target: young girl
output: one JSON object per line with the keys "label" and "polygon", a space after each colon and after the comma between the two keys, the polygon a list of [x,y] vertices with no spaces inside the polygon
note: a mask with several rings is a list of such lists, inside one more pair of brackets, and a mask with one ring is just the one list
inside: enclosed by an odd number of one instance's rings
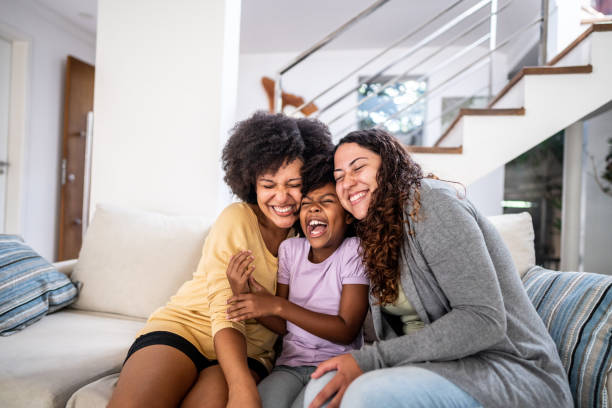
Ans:
{"label": "young girl", "polygon": [[[303,390],[317,364],[327,359],[359,348],[362,344],[361,327],[367,311],[368,297],[368,283],[358,251],[359,241],[354,237],[345,238],[352,229],[350,216],[344,211],[337,197],[332,176],[332,161],[326,158],[323,163],[307,163],[308,168],[302,172],[304,186],[299,217],[302,230],[306,238],[294,238],[284,241],[279,248],[279,262],[277,296],[269,295],[252,276],[250,281],[253,294],[241,294],[229,299],[228,318],[234,322],[255,318],[272,330],[280,334],[284,334],[282,351],[271,374],[258,385],[263,407],[303,407]],[[230,280],[237,275],[236,271],[248,269],[245,264],[248,254],[242,253],[233,258],[228,269]]]}

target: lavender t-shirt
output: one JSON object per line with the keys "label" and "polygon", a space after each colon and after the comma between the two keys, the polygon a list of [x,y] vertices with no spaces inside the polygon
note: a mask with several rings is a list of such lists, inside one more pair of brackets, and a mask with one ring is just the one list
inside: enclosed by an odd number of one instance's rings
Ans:
{"label": "lavender t-shirt", "polygon": [[[285,240],[279,247],[279,257],[278,283],[289,285],[289,301],[312,311],[332,315],[338,315],[343,284],[370,284],[358,253],[359,238],[351,237],[345,239],[332,255],[322,262],[317,264],[311,263],[308,259],[310,245],[306,238],[293,238]],[[314,366],[332,357],[360,348],[364,342],[361,330],[353,342],[347,345],[334,343],[314,335],[287,321],[287,333],[284,337],[282,352],[276,362],[277,365],[298,366]]]}

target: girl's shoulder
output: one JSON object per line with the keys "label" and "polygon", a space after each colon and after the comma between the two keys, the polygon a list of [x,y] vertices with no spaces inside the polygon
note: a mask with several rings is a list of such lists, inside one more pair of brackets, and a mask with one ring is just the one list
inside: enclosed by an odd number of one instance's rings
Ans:
{"label": "girl's shoulder", "polygon": [[343,264],[350,262],[355,259],[360,259],[360,239],[356,237],[346,237],[340,246],[336,250],[332,256],[338,261]]}

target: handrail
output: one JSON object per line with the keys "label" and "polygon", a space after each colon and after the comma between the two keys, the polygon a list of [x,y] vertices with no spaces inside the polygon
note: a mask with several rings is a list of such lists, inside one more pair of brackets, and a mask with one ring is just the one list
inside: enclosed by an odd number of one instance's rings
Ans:
{"label": "handrail", "polygon": [[[336,38],[345,31],[359,21],[372,13],[390,0],[377,0],[377,1],[328,35],[303,52],[277,72],[276,77],[274,91],[274,105],[277,112],[282,112],[282,75],[320,49]],[[301,110],[305,105],[304,105],[298,110]]]}
{"label": "handrail", "polygon": [[307,58],[312,54],[329,43],[353,25],[375,11],[390,0],[378,0],[370,6],[362,11],[357,15],[342,25],[337,29],[325,37],[303,52],[278,71],[282,75]]}
{"label": "handrail", "polygon": [[[334,122],[360,106],[367,101],[378,95],[391,85],[395,83],[403,77],[407,76],[409,72],[448,48],[455,42],[470,34],[482,24],[491,18],[491,14],[478,21],[466,30],[445,43],[444,45],[400,74],[395,76],[382,85],[378,92],[374,93],[363,99],[340,115],[328,122],[328,125]],[[438,71],[442,68],[448,65],[457,58],[463,55],[474,48],[475,44],[479,45],[484,38],[481,39],[460,51],[452,57],[432,70],[418,78],[417,80],[425,78]],[[352,89],[349,93],[345,93],[342,97],[337,99],[319,111],[315,117],[318,117],[333,104],[334,104],[359,88],[362,84],[359,85],[356,89]],[[514,0],[510,0],[495,12],[496,15],[505,10]],[[371,109],[374,110],[386,104],[386,102],[377,106]],[[373,79],[370,78],[363,83],[367,83]],[[486,39],[490,40],[491,36],[489,34]]]}
{"label": "handrail", "polygon": [[[419,81],[425,78],[438,71],[455,61],[469,52],[475,49],[486,41],[489,40],[490,34],[486,34],[478,39],[468,46],[464,48],[450,58],[446,60],[441,64],[431,71],[418,77],[416,80]],[[348,114],[368,100],[379,94],[379,92],[375,93],[363,99],[353,106],[331,120],[326,124],[330,125]],[[377,105],[374,109],[384,106],[387,102]],[[387,81],[385,89],[391,81]],[[399,78],[406,75],[405,73],[399,76]]]}
{"label": "handrail", "polygon": [[[409,50],[406,54],[392,62],[364,81],[365,83],[373,81],[389,69],[401,62],[449,30],[454,27],[465,19],[491,2],[491,0],[483,0],[478,3],[428,36],[412,47]],[[351,94],[359,88],[362,84],[358,84],[357,86],[348,91],[340,97],[333,101],[329,104],[319,110],[316,114],[317,118],[347,96]]]}
{"label": "handrail", "polygon": [[455,74],[439,84],[439,85],[426,92],[418,98],[411,104],[396,112],[384,121],[376,125],[374,128],[379,128],[389,121],[395,118],[425,97],[436,91],[451,81],[478,64],[484,62],[483,59],[487,57],[503,47],[516,37],[523,33],[533,26],[541,22],[542,18],[540,17],[528,24],[518,31],[514,33],[501,43],[499,44],[493,49],[489,51],[477,60],[469,64]]}
{"label": "handrail", "polygon": [[[480,38],[454,55],[443,63],[437,66],[431,71],[416,78],[415,81],[419,81],[424,79],[428,76],[440,70],[450,64],[470,51],[471,51],[489,39],[489,34],[487,34]],[[352,107],[330,121],[328,123],[329,125],[352,111],[360,105],[359,104]],[[380,103],[368,111],[372,111],[383,107],[391,101],[385,101]],[[405,72],[397,77],[402,77],[407,76]],[[407,105],[414,107],[418,101],[418,99],[413,104]],[[344,132],[349,126],[342,129],[340,133]],[[387,86],[383,86],[378,94]],[[423,95],[430,95],[427,92]],[[391,80],[387,82],[387,84],[391,82]],[[365,99],[361,101],[365,101]]]}
{"label": "handrail", "polygon": [[[356,73],[389,51],[421,31],[421,30],[434,21],[466,0],[458,0],[426,22],[399,39],[355,69],[312,98],[293,111],[289,113],[290,116],[301,110],[305,106],[315,101],[322,96],[326,94]],[[489,2],[492,0],[485,0],[485,2]]]}

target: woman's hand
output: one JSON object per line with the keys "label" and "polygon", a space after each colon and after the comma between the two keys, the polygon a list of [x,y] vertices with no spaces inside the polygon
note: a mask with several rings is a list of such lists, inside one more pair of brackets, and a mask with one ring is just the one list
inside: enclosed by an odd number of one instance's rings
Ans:
{"label": "woman's hand", "polygon": [[328,371],[337,370],[337,374],[332,379],[319,393],[311,403],[308,408],[318,408],[333,396],[327,408],[338,408],[345,392],[349,385],[358,377],[364,374],[351,354],[344,354],[320,363],[317,368],[310,377],[317,379]]}
{"label": "woman's hand", "polygon": [[251,264],[254,260],[250,250],[244,250],[246,251],[241,251],[233,255],[230,259],[226,272],[227,277],[234,295],[237,295],[243,293],[249,293],[249,279],[255,268],[255,266]]}
{"label": "woman's hand", "polygon": [[252,277],[249,280],[251,289],[254,293],[235,295],[228,300],[229,306],[227,310],[228,320],[239,321],[280,314],[281,303],[284,299],[278,297],[271,294],[264,288]]}

